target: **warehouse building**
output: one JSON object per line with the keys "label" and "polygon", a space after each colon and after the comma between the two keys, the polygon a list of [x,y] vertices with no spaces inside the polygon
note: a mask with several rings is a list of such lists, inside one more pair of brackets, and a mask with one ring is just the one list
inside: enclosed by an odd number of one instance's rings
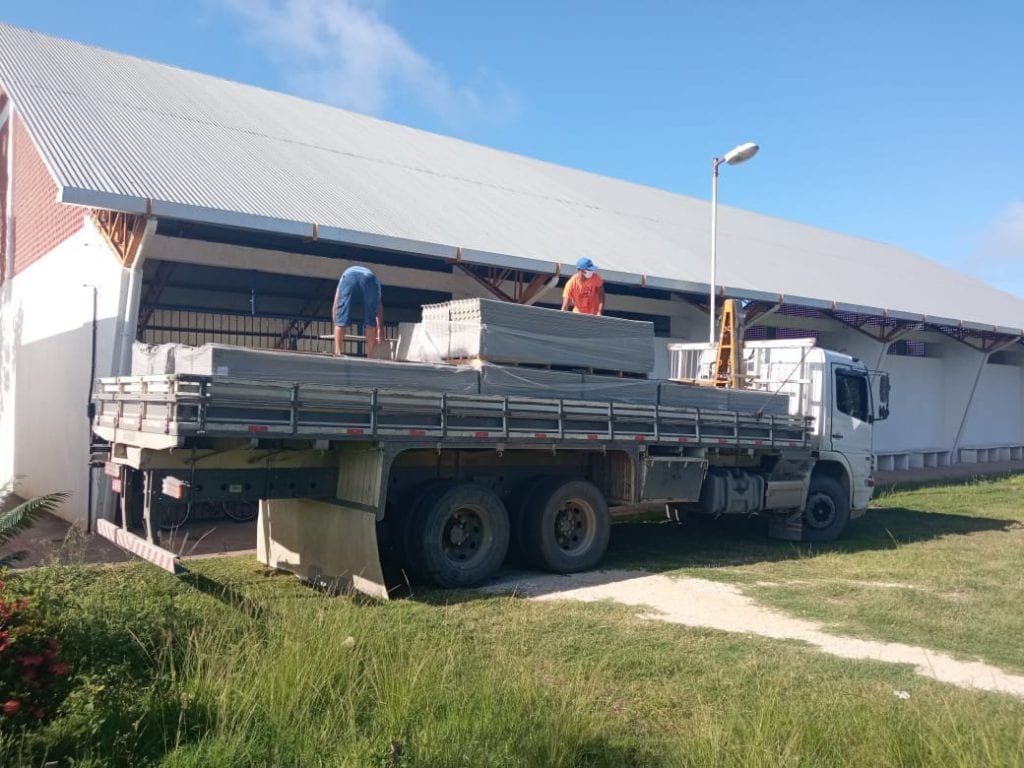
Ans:
{"label": "warehouse building", "polygon": [[[265,90],[0,25],[0,480],[19,477],[23,496],[68,488],[76,494],[64,514],[79,521],[94,507],[102,479],[89,469],[90,435],[87,411],[93,378],[129,371],[133,341],[199,343],[214,341],[253,347],[328,352],[331,305],[338,275],[353,262],[371,265],[383,281],[388,329],[419,320],[421,305],[453,298],[484,297],[558,307],[560,286],[581,254],[598,262],[607,285],[607,314],[654,322],[659,375],[667,375],[667,343],[707,339],[709,211],[707,202],[522,157]],[[901,249],[723,206],[719,211],[719,297],[743,299],[748,339],[814,337],[824,346],[849,352],[893,377],[892,417],[877,427],[875,448],[881,468],[898,469],[1022,458],[1024,449],[1023,300]]]}

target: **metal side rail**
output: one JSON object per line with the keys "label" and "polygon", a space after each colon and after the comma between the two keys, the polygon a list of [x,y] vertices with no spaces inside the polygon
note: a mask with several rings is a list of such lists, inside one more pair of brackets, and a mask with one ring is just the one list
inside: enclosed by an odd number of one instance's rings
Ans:
{"label": "metal side rail", "polygon": [[380,438],[551,441],[628,441],[706,446],[767,447],[802,447],[808,443],[809,422],[803,417],[752,414],[692,408],[505,396],[385,390],[181,374],[100,379],[96,390],[94,432],[107,439],[158,448],[179,446],[189,437],[232,437],[361,440]]}

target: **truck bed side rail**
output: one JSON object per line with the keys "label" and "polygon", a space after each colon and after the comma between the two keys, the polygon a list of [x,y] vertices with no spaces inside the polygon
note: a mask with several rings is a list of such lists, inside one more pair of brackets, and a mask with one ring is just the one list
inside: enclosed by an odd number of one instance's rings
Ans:
{"label": "truck bed side rail", "polygon": [[761,415],[693,408],[504,396],[384,390],[182,374],[102,378],[96,387],[94,431],[110,440],[115,434],[136,433],[167,436],[171,445],[191,436],[228,437],[236,436],[344,440],[365,440],[369,438],[461,438],[552,441],[629,441],[675,444],[797,447],[808,444],[808,420],[798,416]]}

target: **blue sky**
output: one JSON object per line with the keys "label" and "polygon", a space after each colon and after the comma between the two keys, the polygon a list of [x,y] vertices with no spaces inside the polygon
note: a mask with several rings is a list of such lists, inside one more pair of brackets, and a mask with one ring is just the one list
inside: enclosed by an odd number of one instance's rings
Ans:
{"label": "blue sky", "polygon": [[743,141],[757,141],[763,151],[747,165],[723,170],[719,200],[725,204],[901,246],[1024,297],[1024,153],[1016,143],[1024,138],[1024,3],[1019,0],[899,0],[832,3],[813,1],[659,0],[613,3],[590,0],[491,2],[456,0],[121,0],[19,0],[0,7],[2,21],[102,47],[314,99],[506,150],[707,199],[710,194],[710,159]]}

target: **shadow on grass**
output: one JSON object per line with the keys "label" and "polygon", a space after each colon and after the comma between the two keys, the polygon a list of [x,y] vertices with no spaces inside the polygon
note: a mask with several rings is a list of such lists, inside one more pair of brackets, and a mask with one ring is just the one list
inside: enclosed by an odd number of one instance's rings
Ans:
{"label": "shadow on grass", "polygon": [[217,581],[193,570],[187,570],[179,576],[182,582],[236,610],[253,620],[259,622],[267,617],[267,608],[224,582]]}
{"label": "shadow on grass", "polygon": [[[1010,520],[942,513],[931,513],[899,507],[871,509],[865,517],[852,522],[845,536],[833,542],[793,542],[770,539],[767,534],[768,521],[760,517],[724,517],[717,519],[696,515],[678,523],[669,521],[619,522],[613,525],[609,549],[598,570],[590,573],[565,576],[522,570],[513,562],[496,577],[497,584],[521,584],[515,591],[527,594],[541,594],[575,586],[593,586],[634,578],[641,572],[659,573],[684,569],[724,568],[808,558],[828,553],[848,553],[892,549],[906,544],[949,536],[1008,530],[1018,524]],[[429,605],[491,598],[495,591],[507,593],[507,589],[491,589],[447,591],[414,584],[411,597]],[[406,590],[394,596],[410,596]]]}
{"label": "shadow on grass", "polygon": [[863,518],[853,521],[843,537],[833,542],[790,542],[771,539],[767,535],[768,523],[765,518],[692,518],[682,523],[662,522],[620,523],[614,526],[609,550],[602,566],[608,568],[642,568],[653,571],[693,568],[724,567],[803,558],[829,552],[851,553],[892,548],[913,541],[923,541],[953,535],[964,535],[988,531],[1004,531],[1016,525],[1010,520],[943,513],[933,513],[898,507],[874,508]]}

